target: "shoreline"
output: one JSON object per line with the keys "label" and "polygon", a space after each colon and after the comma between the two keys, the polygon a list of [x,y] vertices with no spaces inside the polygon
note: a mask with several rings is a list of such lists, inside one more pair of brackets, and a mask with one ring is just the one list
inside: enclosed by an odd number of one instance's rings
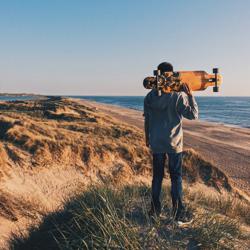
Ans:
{"label": "shoreline", "polygon": [[[216,124],[222,126],[220,125],[224,126],[236,128],[250,129],[250,125],[249,128],[247,125],[247,127],[234,124],[226,123],[222,122],[214,121],[207,119],[200,119],[199,117],[199,121],[204,122]],[[142,112],[142,110],[134,108],[127,107],[114,104],[110,104],[102,102],[96,102],[99,103],[110,105],[113,105],[119,107],[131,109],[133,110]],[[89,99],[85,99],[83,100],[87,100]],[[84,99],[79,99],[82,100]],[[90,101],[92,101],[91,99]]]}
{"label": "shoreline", "polygon": [[[82,98],[73,97],[65,96],[67,98],[77,100],[84,100],[97,103],[97,104],[101,104],[114,106],[118,108],[122,108],[129,109],[136,111],[143,112],[143,110],[134,108],[132,107],[126,107],[121,105],[108,103],[96,101],[95,100],[91,100],[87,98],[86,99]],[[197,119],[202,122],[216,124],[222,126],[230,127],[235,128],[250,129],[250,126],[242,126],[234,124],[227,123],[215,121],[203,119]],[[62,97],[64,97],[63,95]],[[247,95],[246,97],[248,97]]]}
{"label": "shoreline", "polygon": [[[232,180],[233,184],[235,187],[245,191],[249,196],[250,192],[250,128],[241,128],[223,125],[217,123],[199,120],[193,121],[183,119],[184,143],[184,148],[192,148],[203,156],[205,160],[209,161],[227,174]],[[110,116],[123,122],[139,128],[143,130],[144,126],[143,120],[142,111],[135,110],[118,106],[119,105],[106,104],[90,100],[71,98],[74,100],[103,112]]]}

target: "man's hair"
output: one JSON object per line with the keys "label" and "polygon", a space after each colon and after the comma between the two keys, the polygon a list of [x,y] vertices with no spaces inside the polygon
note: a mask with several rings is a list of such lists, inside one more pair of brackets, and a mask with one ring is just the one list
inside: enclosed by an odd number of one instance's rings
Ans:
{"label": "man's hair", "polygon": [[173,72],[173,65],[171,63],[165,62],[161,62],[163,63],[159,64],[157,68],[158,68],[159,71],[160,69],[161,74],[165,72]]}

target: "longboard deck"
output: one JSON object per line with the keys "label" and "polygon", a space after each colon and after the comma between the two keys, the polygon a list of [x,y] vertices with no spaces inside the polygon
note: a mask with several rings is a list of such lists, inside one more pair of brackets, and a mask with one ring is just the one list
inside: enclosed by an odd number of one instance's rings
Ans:
{"label": "longboard deck", "polygon": [[[182,89],[182,84],[184,83],[188,84],[192,91],[200,91],[204,90],[208,87],[211,86],[215,86],[215,74],[208,74],[207,72],[203,71],[179,71],[177,72],[168,72],[164,74],[165,78],[166,78],[169,85],[166,87],[171,91],[181,91]],[[149,89],[156,88],[156,77],[152,76],[148,76],[150,77],[145,78],[143,83],[145,88]],[[218,74],[217,75],[217,86],[220,86],[222,81],[222,76]]]}
{"label": "longboard deck", "polygon": [[[215,82],[213,80],[215,76],[214,74],[208,74],[207,72],[203,71],[179,71],[179,76],[181,83],[186,83],[190,86],[193,91],[196,91],[203,90],[210,86],[215,86]],[[222,81],[222,79],[221,75],[217,75],[217,85],[220,86]]]}

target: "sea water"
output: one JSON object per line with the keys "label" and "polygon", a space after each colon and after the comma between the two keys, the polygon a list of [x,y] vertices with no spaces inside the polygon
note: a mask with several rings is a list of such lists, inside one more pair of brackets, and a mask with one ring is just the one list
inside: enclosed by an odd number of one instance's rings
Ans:
{"label": "sea water", "polygon": [[[242,127],[246,127],[250,128],[250,97],[195,97],[198,104],[199,110],[199,119],[203,120],[238,126]],[[143,104],[144,96],[75,96],[73,97],[97,101],[103,103],[112,104],[128,108],[139,110],[143,110]]]}
{"label": "sea water", "polygon": [[20,101],[23,101],[35,99],[38,97],[34,96],[20,96],[16,95],[14,96],[0,96],[0,101],[18,101],[16,100]]}
{"label": "sea water", "polygon": [[[207,121],[222,123],[224,124],[237,126],[250,128],[250,97],[196,97],[197,102],[199,107],[199,119]],[[68,96],[75,98],[93,100],[98,102],[116,105],[137,110],[143,110],[143,104],[144,96]],[[35,99],[31,96],[19,96],[12,97],[4,96],[0,96],[0,100],[9,101],[20,100],[24,100]]]}

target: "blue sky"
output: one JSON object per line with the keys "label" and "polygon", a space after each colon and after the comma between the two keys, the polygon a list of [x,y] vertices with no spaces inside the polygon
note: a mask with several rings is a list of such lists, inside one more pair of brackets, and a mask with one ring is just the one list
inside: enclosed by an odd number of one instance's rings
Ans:
{"label": "blue sky", "polygon": [[[213,67],[219,67],[223,75],[224,81],[219,95],[250,95],[250,82],[249,78],[250,66],[250,0],[214,0],[200,1],[196,0],[160,1],[139,0],[135,1],[107,0],[78,1],[54,0],[18,0],[14,1],[0,0],[0,92],[32,92],[44,94],[101,95],[144,95],[148,92],[142,86],[142,81],[145,76],[152,74],[153,69],[162,61],[171,61],[176,70],[202,70],[211,71]],[[209,89],[197,95],[215,95]]]}

